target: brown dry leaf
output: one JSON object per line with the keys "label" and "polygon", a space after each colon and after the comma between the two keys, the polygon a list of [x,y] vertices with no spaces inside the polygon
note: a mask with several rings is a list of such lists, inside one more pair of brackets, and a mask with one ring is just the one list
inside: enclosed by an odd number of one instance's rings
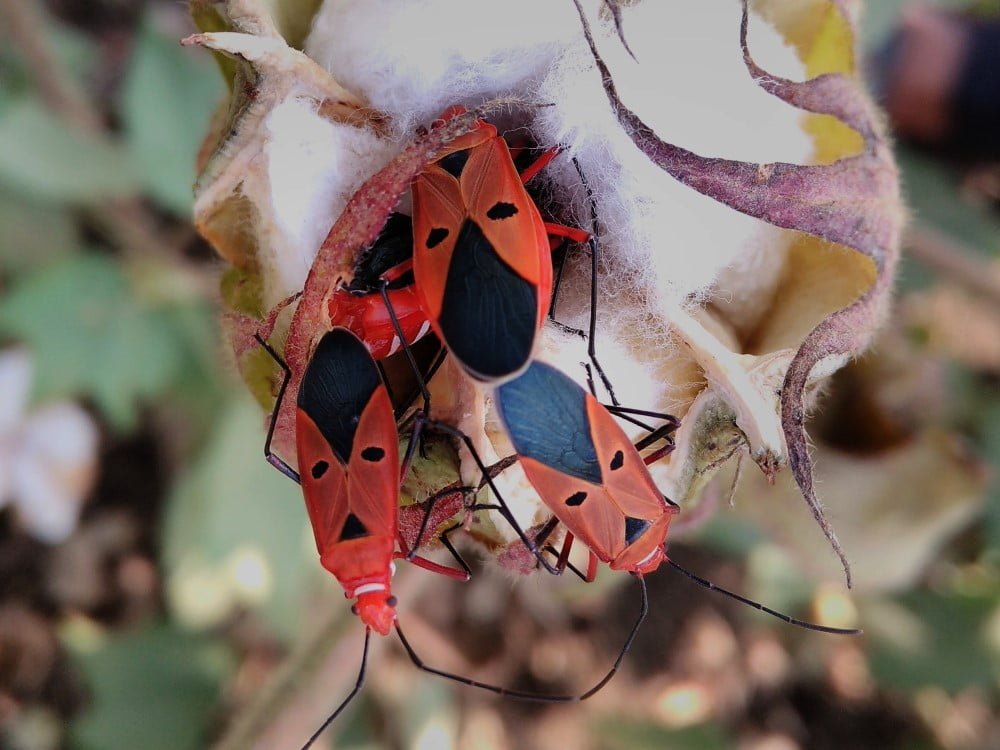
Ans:
{"label": "brown dry leaf", "polygon": [[[850,586],[850,568],[845,555],[816,497],[804,425],[806,387],[817,368],[824,374],[866,348],[885,315],[897,258],[902,215],[895,164],[871,102],[856,81],[841,73],[825,73],[800,83],[769,75],[754,62],[747,47],[748,4],[744,1],[740,41],[747,70],[764,90],[794,106],[817,115],[834,117],[861,137],[864,148],[856,155],[841,155],[836,161],[811,166],[782,163],[758,164],[702,156],[663,140],[620,100],[609,71],[598,52],[579,4],[581,19],[611,105],[638,148],[664,170],[688,186],[735,209],[784,228],[792,229],[850,248],[869,258],[875,275],[857,299],[842,309],[832,310],[802,339],[787,369],[781,389],[781,424],[792,472],[817,521],[839,556]],[[727,393],[743,425],[762,423],[743,413],[749,400],[743,385],[727,390],[717,378],[714,384]],[[748,434],[752,454],[768,476],[776,470],[782,457],[772,448],[762,453]],[[847,9],[839,7],[840,44],[854,44]],[[849,45],[840,56],[850,67],[853,51]],[[779,3],[769,4],[776,21],[780,14]],[[828,12],[818,17],[838,20]]]}

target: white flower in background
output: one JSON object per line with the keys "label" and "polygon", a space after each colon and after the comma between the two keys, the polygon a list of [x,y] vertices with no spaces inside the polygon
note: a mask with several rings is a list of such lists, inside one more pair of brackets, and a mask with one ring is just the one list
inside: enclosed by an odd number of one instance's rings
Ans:
{"label": "white flower in background", "polygon": [[27,414],[33,369],[30,354],[24,349],[16,348],[0,352],[0,509],[14,504],[19,521],[32,536],[46,543],[55,544],[67,538],[75,528],[83,502],[92,486],[96,471],[99,431],[92,418],[78,405],[67,402],[49,403]]}

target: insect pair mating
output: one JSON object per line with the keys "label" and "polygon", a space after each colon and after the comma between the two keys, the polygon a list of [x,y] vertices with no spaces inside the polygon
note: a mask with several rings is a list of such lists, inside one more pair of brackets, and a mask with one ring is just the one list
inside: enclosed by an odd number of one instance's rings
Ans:
{"label": "insect pair mating", "polygon": [[[592,233],[545,222],[524,185],[559,153],[551,149],[519,175],[507,144],[492,125],[479,121],[473,131],[452,141],[413,182],[412,237],[405,217],[394,217],[366,257],[367,265],[351,287],[335,290],[327,307],[332,328],[316,344],[299,386],[295,424],[298,471],[270,452],[274,425],[291,374],[275,351],[258,339],[285,370],[265,446],[267,460],[302,486],[321,562],[339,581],[367,630],[356,687],[305,745],[306,749],[341,712],[363,686],[371,629],[386,635],[394,627],[409,657],[420,669],[469,685],[526,700],[569,701],[589,698],[614,676],[649,609],[643,576],[667,562],[697,582],[791,623],[816,630],[846,634],[859,632],[804,623],[715,586],[678,566],[665,554],[668,529],[679,508],[659,491],[646,466],[667,452],[662,448],[643,457],[640,451],[677,428],[674,418],[612,404],[608,407],[551,365],[532,360],[536,339],[549,311],[553,284],[550,238],[590,243],[592,263],[589,357],[613,395],[595,355],[597,246]],[[482,683],[425,665],[399,628],[390,582],[393,559],[404,558],[434,572],[467,581],[469,570],[444,532],[443,539],[461,568],[446,567],[417,555],[436,497],[428,502],[421,531],[411,548],[398,530],[399,487],[423,433],[433,430],[464,442],[493,493],[493,504],[466,506],[466,511],[494,508],[507,520],[540,566],[557,575],[565,571],[573,541],[579,538],[590,551],[585,580],[593,580],[599,561],[637,577],[642,595],[639,616],[612,667],[596,685],[579,695],[539,695]],[[495,467],[486,467],[466,435],[430,416],[430,398],[410,346],[431,329],[468,375],[493,387],[493,398],[525,475],[554,517],[532,538],[518,524],[494,482]],[[399,461],[397,417],[377,359],[401,350],[405,353],[424,394],[424,407],[413,419],[407,452]],[[643,425],[636,417],[663,417],[663,424],[635,445],[615,421],[615,415]],[[564,542],[553,563],[545,557],[546,541],[560,522],[566,527]]]}

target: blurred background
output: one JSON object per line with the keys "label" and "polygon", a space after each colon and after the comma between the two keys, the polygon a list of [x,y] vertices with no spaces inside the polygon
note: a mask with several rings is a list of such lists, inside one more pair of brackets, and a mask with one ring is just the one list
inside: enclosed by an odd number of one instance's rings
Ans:
{"label": "blurred background", "polygon": [[[222,263],[189,226],[194,157],[224,84],[209,56],[176,43],[193,30],[183,5],[172,0],[0,0],[0,747],[14,750],[251,747],[297,748],[353,684],[363,635],[336,585],[317,564],[298,489],[262,461],[262,414],[236,377],[219,338],[216,298]],[[394,642],[375,643],[369,686],[326,738],[327,746],[497,749],[531,747],[793,750],[797,748],[943,748],[958,750],[1000,747],[1000,475],[1000,320],[1000,142],[987,104],[972,124],[956,91],[989,92],[989,81],[964,81],[958,64],[1000,9],[1000,2],[938,4],[959,10],[945,17],[901,0],[871,0],[863,29],[873,83],[890,107],[913,221],[898,283],[896,315],[870,354],[837,375],[812,427],[823,495],[864,583],[846,598],[831,567],[811,567],[823,550],[801,547],[800,524],[811,523],[788,483],[769,489],[748,470],[738,486],[735,506],[670,548],[678,561],[719,583],[804,616],[865,627],[866,637],[848,640],[799,631],[708,594],[665,570],[649,578],[653,611],[616,680],[585,706],[528,705],[499,701],[416,672]],[[579,690],[612,662],[633,619],[638,594],[626,576],[603,575],[592,585],[534,577],[517,581],[485,566],[465,588],[403,569],[396,587],[408,633],[430,663],[493,682],[550,692]],[[708,501],[726,501],[731,474],[708,488]],[[979,68],[1000,72],[1000,47]]]}

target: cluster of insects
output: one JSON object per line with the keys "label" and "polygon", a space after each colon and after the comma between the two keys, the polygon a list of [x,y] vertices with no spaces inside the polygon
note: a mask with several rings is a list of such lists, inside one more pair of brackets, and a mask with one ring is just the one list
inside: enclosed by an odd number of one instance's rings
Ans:
{"label": "cluster of insects", "polygon": [[[597,311],[596,208],[591,232],[545,221],[525,185],[561,153],[558,148],[546,151],[519,172],[510,146],[492,124],[479,120],[472,131],[452,141],[412,182],[412,218],[394,213],[351,282],[329,295],[330,329],[316,342],[299,387],[295,422],[297,469],[271,452],[274,425],[291,375],[287,365],[261,336],[257,340],[285,370],[264,451],[269,462],[301,485],[321,562],[337,579],[366,629],[362,661],[355,687],[305,745],[306,749],[343,710],[363,686],[371,631],[387,636],[393,628],[417,668],[468,685],[525,700],[570,701],[586,699],[603,687],[617,671],[648,611],[644,577],[665,562],[698,583],[798,626],[842,635],[860,632],[805,623],[715,586],[680,567],[665,552],[670,522],[680,509],[659,490],[646,467],[670,451],[670,435],[679,423],[672,416],[620,406],[596,357],[593,338]],[[494,509],[509,523],[541,569],[557,575],[569,569],[592,582],[600,562],[637,577],[642,595],[640,613],[615,663],[596,685],[577,695],[541,695],[486,684],[424,665],[400,629],[390,583],[394,560],[403,558],[432,572],[467,581],[471,572],[452,546],[446,530],[441,539],[460,565],[452,568],[416,554],[428,530],[434,498],[429,501],[417,542],[408,545],[398,527],[400,486],[424,433],[435,432],[465,443],[491,491],[491,504],[475,504],[473,491],[465,512]],[[518,524],[493,480],[501,466],[486,467],[466,434],[433,417],[426,382],[436,367],[420,368],[411,347],[431,331],[464,373],[488,389],[516,453],[504,465],[517,461],[553,517],[530,536]],[[613,402],[601,404],[590,376],[590,392],[554,367],[534,359],[537,338],[550,312],[554,282],[552,252],[567,242],[589,244],[592,266],[589,355]],[[398,416],[380,361],[400,351],[405,356],[423,393],[423,408]],[[590,551],[585,572],[569,564],[570,550],[577,539]],[[649,433],[634,444],[616,420],[629,420]],[[546,543],[560,523],[565,528],[561,550]],[[409,430],[410,441],[400,457],[399,430]],[[454,107],[443,118],[465,111]]]}

